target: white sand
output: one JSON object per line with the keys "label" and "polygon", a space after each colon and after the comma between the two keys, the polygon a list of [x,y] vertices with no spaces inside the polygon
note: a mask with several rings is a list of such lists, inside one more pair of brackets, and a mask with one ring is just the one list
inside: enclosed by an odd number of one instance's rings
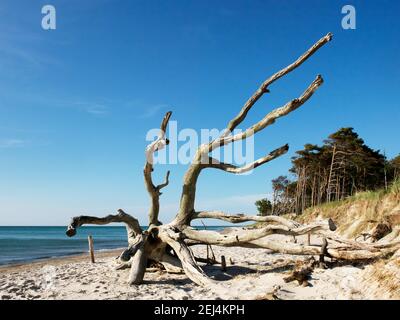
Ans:
{"label": "white sand", "polygon": [[[348,265],[326,270],[320,269],[315,269],[308,287],[298,286],[297,282],[285,283],[283,279],[291,269],[295,261],[306,257],[277,254],[272,254],[266,249],[225,248],[213,246],[214,251],[218,259],[222,253],[226,256],[228,267],[226,272],[222,272],[219,266],[204,266],[205,271],[209,276],[222,281],[212,288],[202,288],[194,284],[184,275],[171,274],[161,271],[146,273],[143,284],[139,286],[128,286],[127,281],[129,270],[114,271],[116,264],[115,258],[120,251],[116,251],[105,253],[96,253],[97,260],[95,264],[91,264],[87,255],[51,260],[19,266],[0,268],[0,299],[179,299],[246,299],[271,298],[271,292],[275,292],[275,296],[280,299],[348,299],[383,298],[370,290],[365,290],[369,284],[362,279],[366,268]],[[205,257],[205,247],[199,246],[194,247],[195,255]],[[233,259],[234,265],[230,265],[229,260]],[[281,241],[288,241],[285,237]]]}

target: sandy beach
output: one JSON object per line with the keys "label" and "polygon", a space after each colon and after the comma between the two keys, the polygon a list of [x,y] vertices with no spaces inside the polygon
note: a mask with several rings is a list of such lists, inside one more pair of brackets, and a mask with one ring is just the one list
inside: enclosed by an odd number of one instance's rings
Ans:
{"label": "sandy beach", "polygon": [[[344,265],[329,269],[315,269],[307,287],[300,286],[295,282],[286,283],[282,280],[290,271],[296,261],[306,259],[306,257],[280,254],[274,254],[264,249],[226,248],[212,246],[218,260],[223,253],[227,260],[227,269],[224,273],[219,265],[202,265],[208,276],[221,281],[211,288],[203,288],[194,284],[183,274],[169,274],[164,271],[146,272],[143,285],[130,287],[127,283],[129,269],[116,271],[116,258],[121,251],[96,252],[96,264],[90,263],[88,254],[48,260],[16,266],[0,267],[0,296],[1,300],[12,299],[173,299],[178,300],[187,299],[378,299],[399,298],[398,294],[388,291],[380,286],[378,280],[370,276],[374,265]],[[196,256],[206,257],[206,247],[197,246],[192,248]],[[289,241],[283,237],[280,241]],[[392,278],[391,282],[400,280]]]}

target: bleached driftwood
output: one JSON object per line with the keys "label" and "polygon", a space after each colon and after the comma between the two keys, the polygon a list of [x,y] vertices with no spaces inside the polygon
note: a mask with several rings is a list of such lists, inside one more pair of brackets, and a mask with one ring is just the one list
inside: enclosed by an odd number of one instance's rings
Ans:
{"label": "bleached driftwood", "polygon": [[[299,97],[270,112],[261,120],[240,133],[233,134],[233,130],[241,124],[254,104],[266,93],[270,92],[269,88],[274,82],[298,67],[333,38],[329,32],[290,65],[268,78],[248,100],[237,115],[228,124],[223,134],[209,143],[200,145],[184,177],[179,209],[174,220],[167,224],[162,224],[159,219],[161,189],[169,184],[169,171],[163,183],[155,185],[152,178],[154,153],[166,147],[169,141],[166,137],[166,131],[172,112],[167,112],[161,123],[158,138],[145,149],[146,160],[144,168],[144,181],[151,200],[149,215],[148,230],[143,231],[135,218],[121,210],[115,215],[109,215],[103,218],[80,216],[73,218],[66,235],[71,236],[76,235],[76,229],[85,224],[106,224],[116,222],[126,223],[129,247],[121,253],[119,260],[122,268],[131,267],[129,284],[140,284],[143,279],[148,261],[160,262],[168,272],[179,272],[183,269],[187,276],[196,283],[203,286],[214,284],[215,280],[209,278],[197,263],[200,259],[194,256],[189,246],[196,244],[245,247],[252,248],[265,248],[276,252],[300,255],[320,256],[322,260],[325,255],[338,259],[353,260],[377,258],[396,251],[400,244],[398,240],[378,242],[368,244],[342,239],[333,232],[336,228],[332,220],[306,225],[278,216],[249,216],[242,214],[229,214],[218,211],[195,211],[196,186],[198,177],[204,169],[217,169],[236,174],[240,174],[256,168],[288,152],[287,144],[271,152],[250,164],[240,167],[230,164],[220,162],[209,155],[215,149],[249,137],[271,125],[278,119],[294,111],[305,103],[324,82],[319,74]],[[193,229],[190,225],[194,219],[221,219],[233,223],[238,223],[250,221],[262,222],[263,226],[259,228],[233,228],[219,232]],[[302,235],[317,234],[326,239],[323,245],[305,245],[272,240],[270,235],[278,234],[292,237]]]}

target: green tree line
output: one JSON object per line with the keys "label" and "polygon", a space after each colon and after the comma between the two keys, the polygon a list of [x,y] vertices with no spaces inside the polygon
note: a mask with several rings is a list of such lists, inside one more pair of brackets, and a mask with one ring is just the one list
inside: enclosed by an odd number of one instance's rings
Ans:
{"label": "green tree line", "polygon": [[306,144],[302,150],[297,151],[292,160],[292,166],[289,171],[293,178],[289,180],[288,176],[280,176],[272,180],[272,199],[261,199],[255,203],[260,214],[264,215],[269,214],[302,213],[306,208],[328,202],[341,200],[358,192],[383,188],[387,188],[392,181],[400,177],[400,154],[389,161],[379,150],[374,150],[367,146],[364,141],[351,127],[342,128],[328,136],[321,146],[313,144]]}

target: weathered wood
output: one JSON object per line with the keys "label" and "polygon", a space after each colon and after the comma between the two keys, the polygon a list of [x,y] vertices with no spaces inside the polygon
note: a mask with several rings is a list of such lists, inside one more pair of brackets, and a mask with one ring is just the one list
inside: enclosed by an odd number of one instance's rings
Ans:
{"label": "weathered wood", "polygon": [[202,219],[206,218],[217,219],[225,221],[232,223],[239,223],[251,221],[260,222],[266,222],[280,224],[285,226],[291,228],[299,227],[301,224],[295,221],[272,215],[264,216],[251,216],[243,214],[231,214],[225,213],[221,211],[201,211],[195,213],[192,217],[192,219]]}
{"label": "weathered wood", "polygon": [[325,255],[329,255],[327,248],[328,248],[328,243],[326,238],[324,237],[322,241],[322,243],[321,250],[319,258],[319,265],[321,268],[325,268],[325,261],[324,259]]}
{"label": "weathered wood", "polygon": [[228,172],[236,174],[240,174],[245,173],[254,169],[270,161],[271,161],[284,154],[289,150],[289,147],[286,143],[286,145],[277,149],[273,151],[269,154],[264,157],[257,160],[242,167],[238,167],[232,164],[223,163],[215,159],[210,157],[208,162],[207,167],[212,168],[219,169]]}
{"label": "weathered wood", "polygon": [[[386,255],[397,251],[400,247],[400,243],[397,241],[394,242],[381,244],[376,246],[370,245],[366,248],[359,248],[356,244],[354,247],[351,243],[347,244],[330,244],[330,248],[326,248],[329,256],[341,260],[366,260],[375,259],[386,256]],[[274,240],[270,240],[267,236],[258,239],[243,243],[238,242],[226,244],[222,243],[219,245],[226,246],[237,246],[251,248],[261,248],[284,254],[303,255],[319,256],[321,253],[321,246],[310,246],[294,243],[287,243]],[[204,244],[204,242],[200,242],[197,244]]]}
{"label": "weathered wood", "polygon": [[212,265],[219,264],[221,263],[216,260],[212,258],[207,258],[195,257],[195,261],[198,262],[206,263],[208,265]]}
{"label": "weathered wood", "polygon": [[89,251],[91,263],[95,263],[94,248],[93,242],[93,238],[90,234],[88,237]]}
{"label": "weathered wood", "polygon": [[140,234],[135,237],[135,238],[131,243],[129,247],[123,251],[119,257],[119,260],[122,262],[126,262],[130,260],[136,253],[140,246],[142,242],[142,234]]}
{"label": "weathered wood", "polygon": [[233,135],[224,136],[221,140],[216,140],[210,144],[210,152],[214,150],[215,148],[223,146],[233,142],[249,138],[258,132],[275,123],[276,120],[294,111],[304,104],[315,92],[323,83],[323,79],[321,75],[318,75],[315,79],[306,89],[299,98],[295,98],[284,105],[274,110],[269,113],[261,120],[244,131]]}
{"label": "weathered wood", "polygon": [[[152,262],[152,266],[163,267],[167,272],[176,273],[184,271],[189,279],[202,286],[212,287],[216,281],[208,277],[196,262],[218,263],[210,245],[237,246],[251,248],[264,248],[276,252],[298,255],[319,256],[322,264],[325,256],[346,260],[361,260],[376,259],[395,252],[400,248],[400,228],[395,228],[392,233],[382,239],[372,243],[363,243],[342,238],[334,233],[336,227],[331,219],[306,225],[279,216],[249,216],[242,214],[230,214],[219,211],[195,211],[195,202],[197,181],[203,169],[217,169],[236,174],[244,173],[277,158],[288,151],[288,144],[251,163],[241,166],[220,162],[210,156],[210,152],[215,149],[240,140],[246,139],[271,125],[278,119],[289,114],[303,105],[324,82],[319,74],[299,97],[268,113],[260,120],[240,133],[233,134],[233,130],[244,121],[249,111],[265,92],[269,92],[269,86],[277,80],[297,68],[320,48],[332,39],[332,34],[329,33],[317,42],[293,63],[267,79],[243,106],[238,115],[231,120],[222,134],[211,142],[199,146],[189,167],[184,176],[179,208],[175,218],[172,222],[163,225],[159,219],[161,189],[168,185],[170,172],[167,172],[163,183],[157,185],[153,183],[152,173],[154,169],[154,154],[167,146],[169,142],[165,134],[172,112],[167,112],[162,120],[159,133],[155,140],[147,146],[145,152],[146,160],[143,171],[145,187],[149,194],[151,202],[149,210],[149,227],[147,231],[142,230],[137,220],[120,209],[116,215],[111,215],[101,218],[90,216],[82,216],[74,217],[66,232],[68,236],[75,236],[77,228],[85,224],[102,225],[112,223],[123,223],[127,226],[128,246],[118,258],[118,269],[130,267],[129,284],[136,285],[142,283],[148,262]],[[205,218],[218,219],[233,223],[238,223],[250,221],[261,222],[259,228],[233,228],[218,232],[207,230],[196,230],[190,227],[192,220]],[[316,264],[310,259],[308,262],[298,267],[286,281],[296,280],[303,284],[307,284],[307,278]],[[307,235],[307,244],[271,240],[270,236],[275,234],[289,236],[296,240],[296,236]],[[196,258],[188,245],[207,245],[207,259]],[[324,239],[322,245],[310,245],[311,233]],[[221,255],[221,269],[226,269],[225,255]]]}
{"label": "weathered wood", "polygon": [[182,234],[189,239],[203,242],[212,245],[235,245],[253,241],[271,234],[279,234],[295,236],[302,235],[311,232],[315,232],[321,230],[329,230],[329,222],[319,222],[312,224],[298,227],[292,229],[285,226],[277,225],[270,225],[256,229],[236,228],[222,234],[218,232],[206,230],[199,231],[189,227],[183,228]]}
{"label": "weathered wood", "polygon": [[286,282],[291,282],[297,280],[299,285],[305,286],[309,285],[308,281],[315,267],[316,263],[317,263],[313,257],[312,257],[306,261],[297,262],[291,274],[287,277],[283,279]]}
{"label": "weathered wood", "polygon": [[115,215],[109,215],[105,217],[101,218],[96,217],[92,216],[78,216],[73,218],[70,224],[67,228],[66,234],[69,238],[76,234],[76,229],[85,224],[104,225],[118,222],[123,223],[126,225],[128,237],[128,242],[133,241],[138,234],[142,233],[142,230],[139,224],[138,220],[126,213],[122,209],[118,209],[118,213]]}
{"label": "weathered wood", "polygon": [[389,223],[379,223],[375,228],[372,233],[371,236],[372,242],[375,242],[383,238],[387,235],[392,232],[392,229]]}
{"label": "weathered wood", "polygon": [[147,234],[142,234],[141,239],[138,245],[137,250],[135,254],[132,259],[131,266],[128,283],[131,285],[136,285],[142,283],[146,270],[147,260],[147,256],[145,251],[145,247],[147,238]]}
{"label": "weathered wood", "polygon": [[165,226],[159,233],[160,238],[171,246],[177,255],[181,262],[186,275],[194,282],[201,286],[214,285],[215,281],[209,278],[204,272],[197,264],[194,256],[190,248],[186,245],[182,239],[181,233],[169,227]]}
{"label": "weathered wood", "polygon": [[165,115],[160,126],[160,131],[158,136],[156,140],[147,146],[145,154],[146,156],[146,161],[144,169],[144,179],[146,188],[150,196],[151,200],[151,204],[149,210],[149,226],[156,225],[154,226],[161,225],[161,223],[158,219],[159,212],[160,206],[159,202],[159,198],[161,194],[160,190],[165,187],[169,184],[169,179],[170,171],[167,171],[164,183],[158,185],[154,185],[152,178],[153,166],[153,159],[154,153],[164,148],[169,142],[165,135],[168,123],[173,112],[169,111]]}
{"label": "weathered wood", "polygon": [[160,260],[160,263],[163,265],[167,272],[171,273],[175,273],[179,274],[183,272],[182,264],[178,258],[171,255],[167,253],[164,253]]}
{"label": "weathered wood", "polygon": [[269,86],[277,80],[289,73],[298,67],[316,52],[320,48],[328,42],[331,41],[333,34],[329,33],[322,38],[311,47],[293,63],[276,73],[263,82],[259,89],[250,97],[236,117],[230,121],[227,127],[227,131],[231,132],[246,118],[247,114],[252,107],[261,97],[265,93],[269,92]]}
{"label": "weathered wood", "polygon": [[[242,132],[234,135],[231,134],[236,127],[244,120],[249,110],[265,92],[268,92],[268,86],[280,78],[298,67],[320,48],[332,39],[332,34],[329,33],[316,43],[293,63],[285,68],[276,73],[264,82],[243,107],[239,114],[229,123],[224,133],[219,137],[210,142],[208,145],[201,145],[198,149],[191,165],[185,174],[180,204],[179,211],[173,223],[177,225],[185,226],[190,224],[191,216],[195,213],[194,206],[197,180],[202,169],[209,167],[203,164],[209,162],[209,153],[215,149],[238,140],[245,139],[262,130],[273,123],[279,118],[286,115],[295,110],[305,103],[314,93],[323,82],[322,78],[319,74],[316,78],[308,87],[299,98],[292,100],[283,106],[274,110],[266,115],[263,119],[254,125]],[[255,163],[265,163],[265,157]],[[237,169],[238,171],[250,169],[247,168],[243,169]]]}
{"label": "weathered wood", "polygon": [[222,255],[221,258],[221,269],[224,273],[226,270],[226,263],[225,256]]}

